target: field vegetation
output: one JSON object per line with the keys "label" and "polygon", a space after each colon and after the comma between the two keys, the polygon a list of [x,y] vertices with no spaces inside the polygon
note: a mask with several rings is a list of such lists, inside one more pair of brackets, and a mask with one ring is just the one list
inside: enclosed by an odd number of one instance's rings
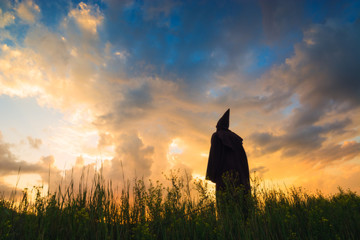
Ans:
{"label": "field vegetation", "polygon": [[[325,196],[319,192],[315,194],[308,194],[300,188],[290,188],[286,190],[259,188],[259,181],[253,181],[251,195],[243,202],[239,201],[239,197],[233,192],[239,189],[233,189],[231,194],[222,194],[217,205],[213,190],[211,192],[206,182],[199,180],[191,182],[173,173],[166,180],[170,183],[166,186],[161,183],[136,179],[131,183],[126,184],[117,194],[110,181],[106,181],[98,174],[88,186],[83,180],[74,187],[74,180],[65,186],[61,186],[54,192],[43,193],[41,187],[35,187],[31,190],[24,190],[18,201],[14,195],[10,197],[0,196],[0,239],[177,239],[181,240],[186,239],[360,239],[360,196],[350,190],[344,191],[340,187],[338,193],[330,196]],[[247,211],[242,209],[245,201]],[[32,191],[34,198],[30,197]]]}

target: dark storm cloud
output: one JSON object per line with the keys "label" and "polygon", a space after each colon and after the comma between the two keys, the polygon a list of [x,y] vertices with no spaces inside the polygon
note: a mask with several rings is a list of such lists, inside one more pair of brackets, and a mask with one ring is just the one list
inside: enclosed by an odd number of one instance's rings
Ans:
{"label": "dark storm cloud", "polygon": [[284,149],[283,155],[287,156],[291,156],[299,154],[303,154],[304,151],[312,151],[320,149],[323,143],[326,139],[327,134],[341,134],[344,130],[351,122],[348,118],[340,122],[334,122],[330,124],[326,124],[321,126],[315,126],[311,125],[303,127],[295,128],[287,128],[286,134],[277,136],[267,132],[259,133],[255,133],[250,136],[250,139],[255,142],[256,145],[262,149],[262,153],[270,153],[275,152],[281,149]]}
{"label": "dark storm cloud", "polygon": [[360,80],[359,82],[360,70],[358,63],[360,60],[360,47],[358,43],[360,40],[360,22],[348,23],[343,24],[335,21],[330,21],[323,25],[315,25],[306,32],[304,39],[304,43],[300,44],[296,47],[295,58],[288,60],[289,68],[284,74],[291,76],[293,80],[288,82],[291,88],[298,94],[300,103],[303,105],[294,111],[290,121],[293,128],[311,125],[319,121],[327,114],[332,112],[339,113],[338,117],[352,111],[359,109],[360,103]]}
{"label": "dark storm cloud", "polygon": [[330,109],[344,110],[354,107],[358,107],[360,103],[360,83],[359,78],[360,70],[358,66],[360,51],[359,43],[360,39],[360,21],[356,21],[352,23],[343,23],[339,21],[330,20],[322,25],[314,25],[305,32],[304,41],[296,45],[295,50],[295,56],[287,60],[287,64],[280,69],[281,74],[286,75],[289,79],[279,80],[278,84],[283,84],[284,89],[296,91],[299,96],[302,104],[306,104],[309,108],[324,107]]}
{"label": "dark storm cloud", "polygon": [[[349,108],[360,106],[360,83],[359,79],[360,69],[358,64],[360,57],[360,48],[359,44],[360,38],[360,21],[346,24],[340,24],[336,22],[329,21],[325,26],[315,26],[305,35],[305,39],[311,44],[301,46],[299,50],[303,53],[302,62],[308,64],[303,66],[298,63],[296,67],[302,72],[306,74],[312,73],[313,75],[303,79],[300,85],[303,89],[301,93],[301,101],[312,105],[316,105],[325,102],[329,103],[329,107],[336,108],[343,108],[345,103]],[[305,68],[310,67],[310,69]]]}
{"label": "dark storm cloud", "polygon": [[358,79],[360,72],[358,65],[360,53],[360,48],[358,44],[360,40],[360,22],[358,21],[345,23],[341,21],[330,20],[323,24],[315,24],[305,31],[303,42],[295,45],[295,55],[287,59],[285,64],[275,67],[266,75],[264,83],[265,86],[264,91],[268,93],[265,98],[270,108],[276,110],[276,106],[283,106],[283,101],[296,95],[303,107],[297,109],[293,118],[294,125],[311,124],[316,122],[328,111],[346,112],[353,108],[357,108],[360,103],[360,82]]}
{"label": "dark storm cloud", "polygon": [[357,6],[356,1],[321,0],[313,1],[281,0],[275,0],[271,1],[263,0],[259,0],[262,13],[262,20],[265,37],[272,45],[284,44],[287,40],[290,44],[293,40],[297,41],[297,37],[302,35],[302,31],[308,28],[312,23],[323,23],[329,19],[336,19],[343,18],[356,17]]}
{"label": "dark storm cloud", "polygon": [[[300,107],[294,108],[283,129],[284,134],[278,135],[269,132],[255,133],[250,137],[263,153],[271,153],[282,149],[283,156],[293,156],[306,153],[312,154],[311,159],[319,159],[319,155],[330,160],[334,158],[325,153],[325,142],[334,136],[338,136],[351,131],[356,131],[354,125],[357,120],[352,118],[352,113],[359,111],[360,101],[360,69],[357,65],[360,61],[360,21],[344,23],[340,21],[330,20],[324,24],[312,26],[305,34],[303,43],[298,44],[295,48],[295,56],[287,60],[285,64],[275,69],[269,76],[269,88],[273,96],[279,92],[281,96],[284,92],[292,93],[289,97],[296,95],[299,99]],[[338,150],[339,154],[333,154],[338,160],[359,154],[358,143],[354,143],[351,147],[337,144],[331,148]],[[277,85],[271,86],[275,81]]]}

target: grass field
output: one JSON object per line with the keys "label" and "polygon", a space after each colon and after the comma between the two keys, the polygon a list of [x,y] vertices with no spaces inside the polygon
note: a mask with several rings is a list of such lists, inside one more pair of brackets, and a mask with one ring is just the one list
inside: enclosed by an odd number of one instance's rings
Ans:
{"label": "grass field", "polygon": [[[252,185],[252,196],[247,198],[246,203],[248,216],[244,217],[243,207],[234,194],[224,194],[221,198],[221,205],[217,205],[213,192],[209,191],[205,182],[199,181],[190,183],[177,175],[173,174],[167,178],[169,183],[166,187],[158,182],[154,183],[150,181],[146,185],[143,180],[134,180],[132,184],[128,184],[121,190],[119,194],[115,194],[111,182],[106,181],[100,176],[95,177],[89,186],[81,181],[75,188],[73,181],[66,186],[60,186],[56,192],[43,195],[41,187],[37,187],[31,190],[24,190],[19,201],[14,201],[15,197],[0,197],[0,239],[177,239],[181,240],[186,239],[360,239],[360,196],[353,192],[339,189],[338,193],[326,197],[320,193],[314,194],[308,194],[299,188],[291,188],[287,190],[261,189],[256,181]],[[35,198],[28,197],[31,191],[35,194]]]}

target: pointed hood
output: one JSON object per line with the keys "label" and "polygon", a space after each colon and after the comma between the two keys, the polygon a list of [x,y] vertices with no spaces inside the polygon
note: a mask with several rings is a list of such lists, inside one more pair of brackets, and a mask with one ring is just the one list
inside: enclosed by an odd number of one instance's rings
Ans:
{"label": "pointed hood", "polygon": [[229,120],[230,110],[229,108],[219,120],[216,126],[217,129],[228,129],[229,127]]}

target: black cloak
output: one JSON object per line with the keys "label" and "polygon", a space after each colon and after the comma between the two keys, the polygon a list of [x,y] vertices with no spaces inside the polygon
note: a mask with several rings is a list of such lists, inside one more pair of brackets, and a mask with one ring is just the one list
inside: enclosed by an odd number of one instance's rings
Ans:
{"label": "black cloak", "polygon": [[235,184],[238,185],[242,184],[245,189],[245,192],[250,192],[249,170],[247,158],[245,151],[243,147],[242,138],[233,132],[229,130],[229,121],[230,109],[228,109],[220,119],[216,126],[217,130],[212,136],[211,141],[211,145],[207,169],[206,175],[206,179],[216,183],[217,187],[217,191],[223,185],[222,176],[225,172],[233,172],[237,175],[238,179]]}

